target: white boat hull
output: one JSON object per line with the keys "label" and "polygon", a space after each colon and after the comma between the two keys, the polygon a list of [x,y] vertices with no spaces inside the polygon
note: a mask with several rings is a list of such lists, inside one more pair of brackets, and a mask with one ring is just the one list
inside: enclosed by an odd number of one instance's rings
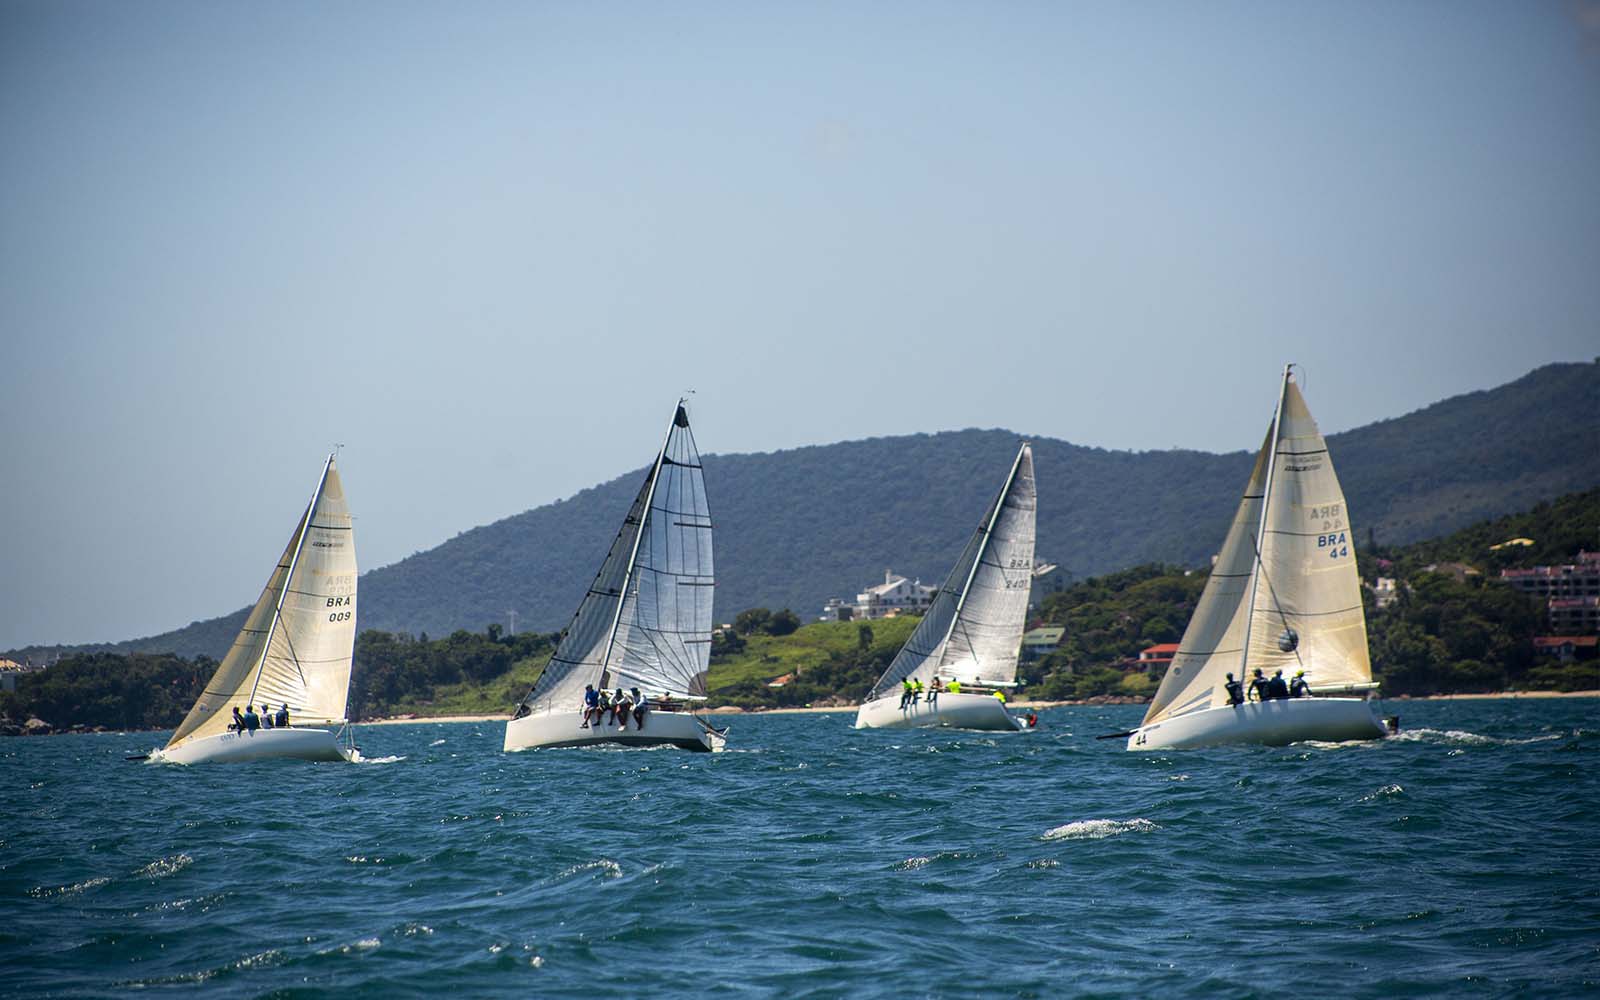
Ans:
{"label": "white boat hull", "polygon": [[1279,746],[1306,740],[1333,742],[1380,739],[1389,733],[1370,700],[1350,698],[1304,698],[1250,703],[1213,708],[1176,717],[1134,730],[1128,739],[1127,750],[1178,749],[1230,744],[1259,744]]}
{"label": "white boat hull", "polygon": [[860,706],[854,728],[909,728],[938,727],[992,731],[1018,731],[1024,728],[1023,723],[1011,715],[1000,700],[990,694],[945,693],[938,694],[931,701],[920,696],[915,703],[900,708],[898,695],[872,700]]}
{"label": "white boat hull", "polygon": [[503,750],[510,752],[541,748],[576,747],[609,744],[625,747],[649,747],[667,745],[698,752],[722,752],[726,742],[724,731],[717,731],[691,713],[647,710],[641,730],[629,716],[625,725],[618,725],[607,712],[606,718],[583,729],[583,712],[574,710],[540,712],[507,721]]}
{"label": "white boat hull", "polygon": [[323,729],[290,727],[281,729],[261,729],[254,732],[229,732],[186,742],[177,747],[156,750],[148,758],[149,762],[182,764],[242,762],[272,759],[289,759],[336,762],[358,759],[359,755],[355,750],[340,747],[333,731]]}

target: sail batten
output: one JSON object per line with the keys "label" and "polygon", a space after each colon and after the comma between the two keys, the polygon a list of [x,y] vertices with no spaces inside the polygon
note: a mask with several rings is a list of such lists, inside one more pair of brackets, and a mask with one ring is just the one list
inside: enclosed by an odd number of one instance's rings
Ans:
{"label": "sail batten", "polygon": [[1036,495],[1031,446],[1022,444],[1000,492],[995,497],[918,626],[868,696],[869,700],[885,696],[910,677],[929,683],[937,676],[1004,687],[1014,683],[1018,652],[1032,580],[1036,514]]}
{"label": "sail batten", "polygon": [[1371,682],[1364,613],[1347,506],[1325,444],[1297,385],[1286,372],[1279,403],[1214,568],[1170,666],[1144,719],[1146,725],[1193,711],[1226,705],[1225,675],[1231,672],[1243,683],[1259,668],[1269,677],[1276,671],[1303,672],[1314,689]]}

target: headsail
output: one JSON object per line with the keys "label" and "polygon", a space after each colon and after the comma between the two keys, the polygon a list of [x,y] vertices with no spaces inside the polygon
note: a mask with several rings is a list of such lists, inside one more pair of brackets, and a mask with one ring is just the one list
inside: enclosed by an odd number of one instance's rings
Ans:
{"label": "headsail", "polygon": [[869,700],[884,696],[910,677],[929,683],[935,676],[999,685],[1014,683],[1020,639],[1025,625],[1035,547],[1036,491],[1031,446],[1022,444],[1007,479],[920,623],[869,694]]}
{"label": "headsail", "polygon": [[1246,490],[1195,612],[1145,718],[1144,724],[1226,704],[1225,675],[1230,672],[1243,682],[1258,667],[1269,677],[1280,668],[1288,675],[1303,669],[1312,688],[1331,689],[1371,683],[1364,613],[1347,506],[1324,441],[1297,386],[1286,369],[1278,410],[1257,458]]}
{"label": "headsail", "polygon": [[344,721],[355,632],[356,564],[351,520],[335,461],[330,455],[315,492],[266,585],[227,655],[167,746],[225,732],[232,719],[231,709],[251,704],[289,705],[295,723],[335,723]]}
{"label": "headsail", "polygon": [[680,401],[656,462],[652,465],[599,572],[541,677],[523,703],[529,705],[544,703],[577,707],[585,685],[629,688],[637,685],[645,694],[695,698],[705,697],[710,654],[714,579],[711,522],[700,461],[686,413]]}

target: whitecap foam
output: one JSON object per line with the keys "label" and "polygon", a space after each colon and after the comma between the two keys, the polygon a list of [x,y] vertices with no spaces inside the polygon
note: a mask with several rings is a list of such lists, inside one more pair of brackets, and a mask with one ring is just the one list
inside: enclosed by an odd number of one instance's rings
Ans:
{"label": "whitecap foam", "polygon": [[1361,797],[1360,801],[1364,802],[1390,798],[1403,794],[1404,790],[1402,786],[1398,784],[1390,784],[1382,787],[1373,792]]}
{"label": "whitecap foam", "polygon": [[1052,829],[1043,834],[1041,840],[1083,840],[1102,839],[1130,832],[1139,833],[1153,832],[1160,827],[1145,818],[1136,818],[1129,820],[1120,820],[1099,818],[1072,822]]}
{"label": "whitecap foam", "polygon": [[170,857],[158,859],[137,870],[134,875],[154,879],[163,878],[176,873],[193,863],[193,858],[185,853],[181,853]]}
{"label": "whitecap foam", "polygon": [[1404,731],[1390,738],[1397,740],[1412,742],[1436,742],[1475,746],[1508,745],[1524,745],[1562,739],[1564,734],[1548,733],[1526,738],[1500,738],[1459,730],[1439,730],[1428,728],[1419,728]]}
{"label": "whitecap foam", "polygon": [[387,764],[394,763],[408,759],[403,755],[392,755],[383,757],[373,758],[361,757],[357,763],[366,764]]}
{"label": "whitecap foam", "polygon": [[98,876],[77,883],[56,887],[37,887],[29,891],[28,895],[35,898],[48,898],[54,896],[75,895],[109,883],[112,879],[107,876]]}
{"label": "whitecap foam", "polygon": [[447,742],[445,739],[441,738],[430,743],[428,747],[434,747],[442,745]]}
{"label": "whitecap foam", "polygon": [[608,858],[603,858],[569,867],[558,874],[556,879],[563,879],[589,871],[600,871],[604,877],[615,878],[620,878],[623,873],[620,864]]}

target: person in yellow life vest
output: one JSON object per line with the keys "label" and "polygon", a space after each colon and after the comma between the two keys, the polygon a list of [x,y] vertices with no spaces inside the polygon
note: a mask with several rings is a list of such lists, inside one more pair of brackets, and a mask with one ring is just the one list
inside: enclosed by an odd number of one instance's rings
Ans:
{"label": "person in yellow life vest", "polygon": [[1003,704],[1007,701],[1004,692],[1001,690],[997,689],[993,692],[993,696]]}
{"label": "person in yellow life vest", "polygon": [[911,701],[914,706],[920,699],[924,688],[923,682],[919,679],[914,679],[912,683],[913,691]]}
{"label": "person in yellow life vest", "polygon": [[915,696],[913,683],[910,678],[905,678],[902,683],[903,687],[899,708],[905,709]]}
{"label": "person in yellow life vest", "polygon": [[958,679],[952,679],[945,687],[946,691],[953,694],[960,693],[961,687],[960,683]]}

